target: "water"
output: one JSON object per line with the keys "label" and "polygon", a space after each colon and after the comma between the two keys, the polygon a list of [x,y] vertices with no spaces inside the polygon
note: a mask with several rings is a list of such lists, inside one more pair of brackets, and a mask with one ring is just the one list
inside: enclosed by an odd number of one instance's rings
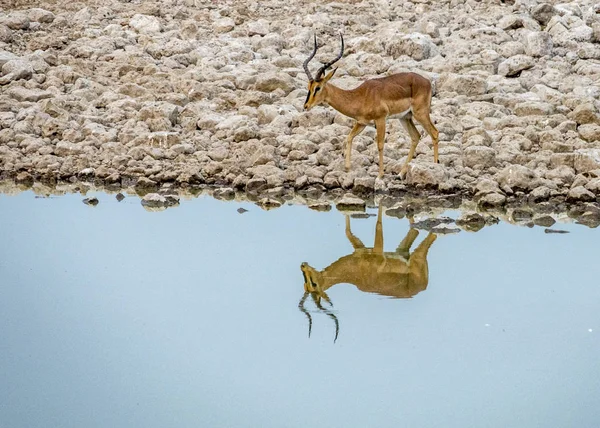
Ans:
{"label": "water", "polygon": [[[324,291],[333,308],[320,293],[321,311],[308,293],[304,306],[312,318],[311,338],[307,316],[297,307],[304,294],[303,261],[319,272],[353,251],[342,212],[319,213],[302,206],[287,206],[266,212],[252,204],[199,198],[161,212],[146,212],[135,197],[118,203],[112,195],[98,194],[99,206],[82,205],[80,194],[40,199],[27,192],[14,196],[0,196],[0,427],[365,427],[596,427],[600,418],[600,296],[599,231],[575,225],[559,225],[572,233],[559,236],[503,223],[476,232],[439,236],[431,244],[426,258],[429,276],[425,287],[416,279],[400,293],[413,298],[392,298],[383,294],[362,292],[355,286],[340,283]],[[408,220],[382,216],[383,250],[393,253],[410,230]],[[374,256],[371,249],[370,253],[380,277],[367,269],[368,281],[402,278],[402,255]],[[374,247],[377,216],[350,220],[350,231],[367,247]],[[422,230],[410,249],[414,251],[429,235]],[[239,206],[250,210],[239,215]]]}

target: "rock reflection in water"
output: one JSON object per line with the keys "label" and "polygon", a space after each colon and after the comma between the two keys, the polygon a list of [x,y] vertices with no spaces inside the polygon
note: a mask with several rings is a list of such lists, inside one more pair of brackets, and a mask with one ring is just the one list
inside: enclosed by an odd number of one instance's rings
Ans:
{"label": "rock reflection in water", "polygon": [[428,288],[428,266],[427,257],[429,249],[437,237],[435,233],[430,232],[411,254],[410,249],[419,234],[418,230],[412,227],[393,253],[384,251],[382,219],[382,206],[379,206],[376,225],[375,238],[373,247],[366,247],[361,240],[352,233],[349,216],[345,213],[345,233],[354,249],[352,253],[342,257],[321,271],[315,269],[305,262],[300,265],[304,278],[304,293],[298,305],[299,309],[306,315],[309,325],[309,338],[312,330],[312,316],[304,306],[309,295],[316,307],[335,322],[335,342],[339,333],[339,322],[335,314],[327,307],[322,304],[323,299],[331,308],[333,305],[326,291],[333,286],[340,283],[354,284],[360,291],[396,298],[409,298]]}

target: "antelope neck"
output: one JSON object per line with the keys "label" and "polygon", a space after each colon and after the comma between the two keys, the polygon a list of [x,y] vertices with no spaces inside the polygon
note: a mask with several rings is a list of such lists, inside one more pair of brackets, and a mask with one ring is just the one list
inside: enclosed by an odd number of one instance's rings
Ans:
{"label": "antelope neck", "polygon": [[325,86],[325,94],[324,99],[327,104],[344,115],[354,118],[356,117],[358,112],[354,106],[354,97],[353,90],[345,90],[337,87],[330,83]]}

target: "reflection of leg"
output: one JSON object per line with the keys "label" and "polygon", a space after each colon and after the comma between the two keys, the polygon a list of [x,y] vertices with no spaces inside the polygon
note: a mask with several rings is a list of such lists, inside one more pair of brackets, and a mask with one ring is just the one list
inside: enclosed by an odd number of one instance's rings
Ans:
{"label": "reflection of leg", "polygon": [[437,237],[435,233],[430,232],[427,236],[417,247],[413,252],[410,258],[424,259],[426,258],[430,247]]}
{"label": "reflection of leg", "polygon": [[384,242],[383,238],[382,221],[382,205],[380,205],[378,209],[378,215],[376,225],[376,232],[375,236],[374,249],[376,253],[383,253]]}
{"label": "reflection of leg", "polygon": [[422,241],[411,255],[408,261],[409,279],[409,288],[411,293],[415,294],[426,289],[428,284],[428,266],[427,257],[429,249],[438,236],[430,232],[427,237]]}
{"label": "reflection of leg", "polygon": [[420,232],[416,229],[411,228],[405,237],[401,242],[397,248],[396,252],[404,257],[408,259],[410,252],[410,248]]}
{"label": "reflection of leg", "polygon": [[364,244],[362,242],[359,238],[352,234],[350,227],[350,219],[348,215],[346,213],[345,217],[346,223],[346,230],[345,228],[347,238],[348,238],[352,245],[355,250],[360,248],[364,248]]}
{"label": "reflection of leg", "polygon": [[346,171],[349,171],[351,166],[351,160],[352,142],[355,136],[361,133],[366,126],[357,122],[356,122],[347,138],[346,142],[345,153],[345,167]]}

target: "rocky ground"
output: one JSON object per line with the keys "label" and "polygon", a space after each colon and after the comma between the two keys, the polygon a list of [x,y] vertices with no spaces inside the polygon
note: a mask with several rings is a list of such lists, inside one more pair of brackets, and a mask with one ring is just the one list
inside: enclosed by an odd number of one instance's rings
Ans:
{"label": "rocky ground", "polygon": [[[239,191],[274,199],[293,192],[317,195],[423,193],[466,197],[484,207],[505,207],[517,200],[542,205],[576,204],[580,213],[599,212],[600,178],[600,5],[588,0],[566,3],[519,0],[311,1],[282,2],[271,0],[258,2],[191,0],[128,1],[0,0],[0,177],[26,186],[34,182],[87,181],[114,188],[133,186],[139,190],[215,187],[222,197]],[[373,127],[355,138],[352,171],[344,172],[341,148],[352,122],[327,106],[302,112],[308,82],[301,65],[311,50],[311,35],[316,32],[322,45],[312,67],[335,56],[339,50],[339,32],[344,34],[347,49],[333,83],[349,89],[365,78],[405,71],[417,71],[435,82],[432,117],[440,132],[440,164],[434,165],[430,137],[423,137],[405,180],[398,176],[408,150],[408,136],[397,120],[389,120],[385,151],[385,185],[376,187],[377,155]]]}

